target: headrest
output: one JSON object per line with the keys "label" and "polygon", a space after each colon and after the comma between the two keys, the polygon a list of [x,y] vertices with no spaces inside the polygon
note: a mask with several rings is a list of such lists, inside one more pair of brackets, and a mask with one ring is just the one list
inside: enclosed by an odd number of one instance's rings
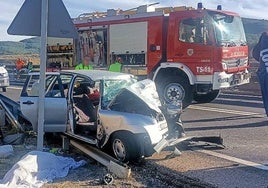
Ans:
{"label": "headrest", "polygon": [[81,83],[78,87],[74,87],[74,90],[73,95],[77,95],[88,94],[90,93],[90,89],[84,84]]}

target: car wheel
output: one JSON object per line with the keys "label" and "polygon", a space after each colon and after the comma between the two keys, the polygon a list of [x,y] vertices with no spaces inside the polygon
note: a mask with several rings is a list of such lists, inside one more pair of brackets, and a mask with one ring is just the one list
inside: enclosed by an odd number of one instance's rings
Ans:
{"label": "car wheel", "polygon": [[211,102],[218,97],[218,96],[220,92],[220,90],[215,90],[213,91],[208,93],[204,95],[195,94],[194,96],[194,100],[199,103],[207,103]]}
{"label": "car wheel", "polygon": [[7,88],[6,90],[6,87],[3,87],[2,90],[4,92],[6,92]]}
{"label": "car wheel", "polygon": [[134,136],[134,135],[131,134],[126,132],[116,132],[112,137],[111,145],[113,154],[119,161],[126,162],[134,160],[137,160],[139,157],[139,150],[137,142]]}
{"label": "car wheel", "polygon": [[193,92],[192,87],[187,79],[180,76],[175,76],[177,77],[168,77],[160,82],[158,85],[158,89],[159,97],[167,103],[177,102],[178,101],[182,101],[182,105],[183,109],[190,105],[192,102],[193,96]]}

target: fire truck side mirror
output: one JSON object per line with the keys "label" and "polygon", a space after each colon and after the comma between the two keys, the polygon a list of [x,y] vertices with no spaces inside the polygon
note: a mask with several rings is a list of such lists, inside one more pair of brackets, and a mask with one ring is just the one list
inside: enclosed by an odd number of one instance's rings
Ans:
{"label": "fire truck side mirror", "polygon": [[156,50],[156,45],[155,44],[151,44],[150,47],[150,51],[155,52]]}

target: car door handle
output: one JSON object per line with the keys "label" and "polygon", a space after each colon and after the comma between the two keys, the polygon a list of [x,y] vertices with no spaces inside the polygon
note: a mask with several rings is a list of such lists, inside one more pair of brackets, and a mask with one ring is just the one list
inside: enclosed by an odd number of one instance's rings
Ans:
{"label": "car door handle", "polygon": [[22,103],[25,104],[30,105],[35,103],[33,102],[28,100],[28,101]]}

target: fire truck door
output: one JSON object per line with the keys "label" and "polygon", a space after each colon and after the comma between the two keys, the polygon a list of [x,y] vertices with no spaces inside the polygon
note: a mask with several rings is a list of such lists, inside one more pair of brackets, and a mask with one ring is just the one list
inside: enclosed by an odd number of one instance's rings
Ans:
{"label": "fire truck door", "polygon": [[195,66],[204,66],[204,64],[208,64],[212,61],[213,43],[213,39],[211,34],[212,30],[209,28],[209,24],[202,18],[186,18],[184,19],[177,20],[177,28],[174,29],[178,32],[174,36],[174,47],[173,54],[170,54],[173,58],[175,62],[180,62],[196,64]]}

